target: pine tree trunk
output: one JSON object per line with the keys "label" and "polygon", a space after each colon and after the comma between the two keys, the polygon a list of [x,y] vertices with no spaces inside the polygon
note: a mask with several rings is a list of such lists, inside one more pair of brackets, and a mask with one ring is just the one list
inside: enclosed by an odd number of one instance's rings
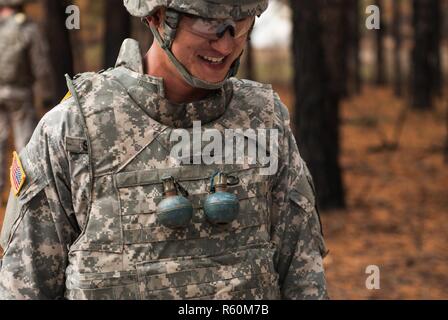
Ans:
{"label": "pine tree trunk", "polygon": [[433,95],[441,89],[440,62],[440,21],[439,16],[440,0],[413,0],[414,46],[412,52],[412,82],[411,86],[412,102],[412,106],[417,109],[431,109],[433,106]]}
{"label": "pine tree trunk", "polygon": [[401,25],[402,21],[401,16],[401,1],[396,0],[392,2],[393,8],[393,18],[392,31],[395,45],[394,50],[394,89],[395,95],[400,97],[402,94],[402,75],[401,60],[400,56],[402,39],[401,36]]}
{"label": "pine tree trunk", "polygon": [[70,40],[69,32],[65,24],[67,17],[65,13],[65,10],[68,4],[65,0],[43,0],[43,4],[45,15],[44,24],[44,28],[49,44],[49,54],[53,73],[54,93],[57,99],[64,97],[67,92],[66,81],[64,76],[65,74],[74,75],[73,59],[72,46]]}
{"label": "pine tree trunk", "polygon": [[350,93],[360,94],[362,85],[361,80],[361,74],[360,45],[360,19],[359,15],[360,13],[359,8],[360,0],[348,0],[347,3],[347,7],[346,11],[347,13],[348,27],[349,29],[347,33],[348,37],[347,41],[349,45],[348,62],[348,79],[347,84],[350,84],[349,94]]}
{"label": "pine tree trunk", "polygon": [[433,70],[433,90],[434,94],[441,98],[443,90],[443,81],[441,59],[441,55],[440,50],[442,34],[442,9],[440,0],[433,0],[431,3],[431,14],[432,16],[431,21],[433,22],[432,45],[432,59],[431,63]]}
{"label": "pine tree trunk", "polygon": [[114,66],[123,40],[130,37],[131,29],[131,17],[124,6],[122,0],[107,0],[105,4],[105,21],[106,19],[105,36],[104,65],[106,69]]}
{"label": "pine tree trunk", "polygon": [[[376,84],[379,86],[385,85],[386,81],[385,79],[384,58],[384,31],[385,25],[383,19],[383,14],[382,16],[380,29],[375,30],[376,40]],[[383,4],[383,0],[375,0],[375,4],[380,8],[380,12],[383,12],[384,9]]]}
{"label": "pine tree trunk", "polygon": [[[313,176],[317,191],[318,201],[322,209],[341,208],[345,206],[344,195],[339,158],[339,97],[341,93],[340,86],[335,83],[336,77],[333,71],[339,69],[334,66],[330,67],[329,63],[339,61],[339,56],[329,60],[324,47],[324,41],[331,37],[323,35],[330,27],[325,28],[321,19],[337,16],[332,12],[327,12],[328,16],[324,17],[319,16],[325,8],[325,2],[320,0],[290,1],[293,11],[293,49],[294,57],[296,102],[295,111],[296,136],[301,153],[308,165]],[[330,47],[334,46],[336,42],[331,43]]]}
{"label": "pine tree trunk", "polygon": [[321,3],[321,12],[320,16],[321,20],[323,43],[323,48],[325,53],[325,57],[330,73],[330,83],[331,87],[338,99],[347,96],[348,62],[347,58],[349,50],[348,41],[349,39],[350,27],[347,22],[348,16],[347,0],[319,0]]}
{"label": "pine tree trunk", "polygon": [[354,0],[352,12],[353,17],[354,21],[353,23],[354,33],[353,43],[354,67],[354,72],[355,78],[354,76],[355,92],[359,95],[361,92],[362,85],[361,70],[360,44],[361,31],[360,30],[360,0]]}

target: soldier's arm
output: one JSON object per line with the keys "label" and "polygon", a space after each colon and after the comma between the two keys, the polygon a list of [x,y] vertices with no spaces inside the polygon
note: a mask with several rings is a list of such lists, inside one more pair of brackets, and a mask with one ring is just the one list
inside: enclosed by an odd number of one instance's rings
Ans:
{"label": "soldier's arm", "polygon": [[280,124],[279,129],[279,167],[272,192],[273,200],[271,235],[279,250],[276,256],[276,266],[280,277],[279,280],[283,299],[324,299],[328,298],[326,286],[326,281],[323,266],[323,258],[327,252],[322,233],[320,221],[316,207],[314,190],[311,177],[304,161],[300,156],[296,142],[290,128],[288,111],[276,96],[276,118]]}
{"label": "soldier's arm", "polygon": [[61,126],[55,125],[58,121],[57,111],[43,118],[36,129],[30,142],[25,149],[21,151],[19,155],[26,177],[23,185],[17,196],[11,194],[1,235],[1,244],[4,250],[4,254],[0,269],[0,299],[55,299],[63,297],[64,291],[64,277],[67,260],[68,249],[80,232],[73,210],[70,188],[69,173],[69,167],[64,149],[63,137],[65,129]]}

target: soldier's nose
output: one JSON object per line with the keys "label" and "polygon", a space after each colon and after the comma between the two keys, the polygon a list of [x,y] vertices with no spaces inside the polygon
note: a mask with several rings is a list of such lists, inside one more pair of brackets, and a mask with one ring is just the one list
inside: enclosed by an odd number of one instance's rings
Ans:
{"label": "soldier's nose", "polygon": [[230,54],[233,50],[235,46],[235,40],[232,35],[231,36],[230,30],[227,30],[222,37],[217,40],[213,41],[211,41],[211,45],[213,49],[221,53],[221,54],[226,56]]}

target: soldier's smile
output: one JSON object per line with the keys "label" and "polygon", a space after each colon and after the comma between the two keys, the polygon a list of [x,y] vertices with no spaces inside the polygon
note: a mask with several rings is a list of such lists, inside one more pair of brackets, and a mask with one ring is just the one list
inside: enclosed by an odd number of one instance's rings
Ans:
{"label": "soldier's smile", "polygon": [[197,55],[203,60],[212,64],[219,64],[223,63],[223,62],[226,57],[213,57]]}
{"label": "soldier's smile", "polygon": [[210,69],[214,72],[223,72],[225,75],[228,71],[227,62],[229,56],[213,57],[198,55],[201,64]]}

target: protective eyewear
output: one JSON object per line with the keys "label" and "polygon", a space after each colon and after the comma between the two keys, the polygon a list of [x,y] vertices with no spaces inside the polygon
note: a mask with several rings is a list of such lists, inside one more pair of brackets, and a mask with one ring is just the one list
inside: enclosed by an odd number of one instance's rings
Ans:
{"label": "protective eyewear", "polygon": [[210,40],[217,40],[223,37],[226,32],[229,31],[231,36],[236,39],[240,38],[249,32],[253,26],[255,21],[255,17],[249,17],[241,20],[223,19],[208,19],[188,14],[183,14],[183,18],[181,22],[181,26],[190,32],[197,35]]}

